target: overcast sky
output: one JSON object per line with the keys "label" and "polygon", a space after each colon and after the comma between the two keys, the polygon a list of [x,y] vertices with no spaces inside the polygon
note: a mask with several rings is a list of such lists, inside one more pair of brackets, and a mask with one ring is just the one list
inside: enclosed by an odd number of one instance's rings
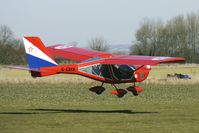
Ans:
{"label": "overcast sky", "polygon": [[83,46],[87,45],[88,40],[93,37],[104,37],[111,44],[130,44],[134,39],[134,35],[140,24],[144,18],[161,19],[165,22],[175,16],[180,14],[195,13],[199,13],[199,0],[131,0],[0,0],[0,24],[4,24],[10,27],[14,32],[16,37],[20,38],[25,35],[31,35],[40,36],[46,45],[50,45],[60,43],[67,43],[77,41],[79,46]]}

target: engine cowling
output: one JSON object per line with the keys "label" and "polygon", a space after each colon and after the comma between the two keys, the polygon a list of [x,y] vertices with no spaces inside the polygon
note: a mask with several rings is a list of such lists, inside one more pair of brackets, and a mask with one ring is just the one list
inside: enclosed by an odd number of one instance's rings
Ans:
{"label": "engine cowling", "polygon": [[137,82],[141,82],[145,80],[148,76],[149,74],[150,69],[151,71],[151,66],[150,65],[146,65],[136,71],[134,73],[134,77],[136,81]]}

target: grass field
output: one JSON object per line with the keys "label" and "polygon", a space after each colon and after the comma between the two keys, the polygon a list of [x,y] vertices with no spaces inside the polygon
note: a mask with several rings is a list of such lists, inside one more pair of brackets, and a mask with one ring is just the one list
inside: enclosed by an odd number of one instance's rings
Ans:
{"label": "grass field", "polygon": [[[109,94],[112,88],[110,85],[105,85],[107,91],[103,94],[98,96],[87,90],[90,87],[101,83],[77,76],[59,75],[44,78],[34,79],[31,78],[28,72],[22,71],[12,70],[1,68],[0,71],[0,133],[24,133],[22,132],[41,133],[45,132],[52,133],[69,133],[80,133],[106,132],[111,133],[133,133],[131,132],[140,133],[199,133],[199,67],[194,65],[190,66],[187,65],[183,66],[160,66],[156,67],[152,70],[148,80],[140,84],[144,89],[143,93],[137,97],[132,96],[129,92],[124,98],[118,98]],[[173,74],[173,72],[191,74],[192,80],[167,79],[165,74],[169,73]],[[129,84],[119,86],[122,88],[126,88]]]}

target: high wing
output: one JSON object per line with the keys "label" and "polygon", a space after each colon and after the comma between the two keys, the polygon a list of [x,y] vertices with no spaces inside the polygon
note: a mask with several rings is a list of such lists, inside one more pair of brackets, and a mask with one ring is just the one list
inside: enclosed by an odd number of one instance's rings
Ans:
{"label": "high wing", "polygon": [[54,56],[57,56],[73,60],[82,62],[95,57],[106,58],[110,57],[113,55],[110,53],[102,52],[91,50],[89,50],[81,48],[70,46],[65,46],[62,44],[57,44],[59,45],[55,45],[47,47],[48,51]]}
{"label": "high wing", "polygon": [[164,63],[181,62],[186,60],[184,58],[174,57],[165,57],[151,56],[147,56],[131,55],[121,55],[119,56],[115,56],[108,58],[105,59],[100,63],[105,64],[121,64],[138,65],[156,65],[160,63]]}
{"label": "high wing", "polygon": [[156,65],[160,63],[165,63],[178,62],[185,61],[185,59],[184,58],[174,57],[167,57],[153,56],[149,56],[131,55],[115,55],[115,56],[110,53],[102,52],[91,50],[70,46],[65,46],[62,44],[57,44],[59,45],[55,45],[47,47],[47,48],[52,55],[61,57],[77,61],[81,62],[97,57],[101,57],[94,61],[100,60],[98,61],[102,64],[119,64],[138,65]]}

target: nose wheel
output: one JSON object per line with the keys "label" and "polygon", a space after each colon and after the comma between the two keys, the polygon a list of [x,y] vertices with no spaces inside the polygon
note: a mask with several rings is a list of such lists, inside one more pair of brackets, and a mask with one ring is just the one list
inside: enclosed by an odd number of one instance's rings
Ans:
{"label": "nose wheel", "polygon": [[131,86],[126,89],[134,95],[134,96],[138,96],[138,92],[136,90],[134,86]]}
{"label": "nose wheel", "polygon": [[126,89],[134,95],[135,96],[139,96],[137,95],[143,91],[141,87],[140,86],[136,86],[134,82],[134,86],[130,86]]}

